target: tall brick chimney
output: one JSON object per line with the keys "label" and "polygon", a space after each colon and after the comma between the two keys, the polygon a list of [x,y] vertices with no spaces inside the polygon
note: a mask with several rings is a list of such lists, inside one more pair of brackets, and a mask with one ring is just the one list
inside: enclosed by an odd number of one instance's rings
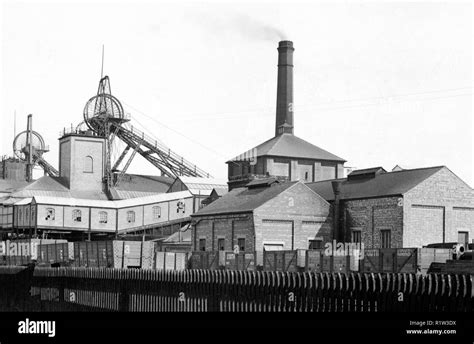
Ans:
{"label": "tall brick chimney", "polygon": [[292,41],[280,41],[278,49],[279,54],[278,57],[278,69],[277,92],[276,121],[275,136],[285,133],[293,134],[293,54],[294,50]]}

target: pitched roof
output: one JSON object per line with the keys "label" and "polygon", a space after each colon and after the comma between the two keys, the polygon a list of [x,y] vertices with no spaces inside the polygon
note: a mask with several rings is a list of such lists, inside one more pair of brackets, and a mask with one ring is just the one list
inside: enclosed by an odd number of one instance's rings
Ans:
{"label": "pitched roof", "polygon": [[16,190],[12,193],[12,197],[27,197],[42,196],[51,197],[74,198],[97,200],[106,200],[108,199],[105,193],[100,190],[69,190],[65,185],[64,179],[60,177],[43,176],[35,181],[23,187]]}
{"label": "pitched roof", "polygon": [[292,134],[286,133],[276,136],[252,149],[230,160],[231,161],[241,161],[252,157],[252,152],[256,152],[256,157],[265,156],[292,157],[306,159],[322,160],[333,161],[338,161],[345,162],[345,160],[314,145]]}
{"label": "pitched roof", "polygon": [[202,216],[215,214],[243,213],[252,211],[275,197],[282,192],[298,182],[287,182],[285,183],[275,184],[269,187],[249,189],[245,187],[241,188],[237,188],[232,190],[207,206],[190,216]]}
{"label": "pitched roof", "polygon": [[[11,195],[15,197],[26,197],[41,196],[85,199],[98,200],[108,200],[107,195],[101,190],[71,190],[66,186],[67,184],[63,177],[56,177],[44,176],[29,184],[23,185],[15,190]],[[172,178],[157,176],[140,175],[130,174],[125,174],[118,186],[114,188],[117,194],[116,198],[121,199],[126,199],[140,197],[144,197],[157,194],[165,193],[173,182]]]}
{"label": "pitched roof", "polygon": [[19,188],[27,186],[29,183],[25,181],[21,181],[9,179],[0,179],[0,192],[3,193],[9,193]]}
{"label": "pitched roof", "polygon": [[[347,180],[347,178],[341,179],[336,179],[342,182],[341,187],[341,199],[354,199],[386,196],[393,195],[402,195],[443,168],[444,166],[431,167],[375,174],[372,178]],[[334,200],[334,195],[332,187],[332,180],[309,183],[305,184],[328,201]]]}
{"label": "pitched roof", "polygon": [[172,178],[161,176],[142,175],[134,174],[125,174],[120,182],[116,188],[117,191],[149,192],[160,193],[165,193],[173,182],[175,178]]}

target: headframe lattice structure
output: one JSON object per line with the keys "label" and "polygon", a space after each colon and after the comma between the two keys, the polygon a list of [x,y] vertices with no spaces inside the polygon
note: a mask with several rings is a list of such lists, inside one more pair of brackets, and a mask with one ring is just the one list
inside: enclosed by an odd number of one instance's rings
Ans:
{"label": "headframe lattice structure", "polygon": [[[13,145],[13,150],[16,157],[23,161],[29,162],[30,160],[32,164],[31,168],[36,164],[40,166],[44,171],[47,174],[53,177],[59,176],[59,172],[50,164],[43,158],[43,154],[49,151],[49,147],[45,145],[44,139],[38,132],[28,129],[21,132],[14,138]],[[29,140],[31,140],[31,144],[29,144]],[[31,155],[31,160],[30,159],[30,153]],[[32,176],[28,177],[31,178]]]}
{"label": "headframe lattice structure", "polygon": [[[206,172],[174,152],[165,145],[129,124],[130,117],[125,114],[122,105],[118,99],[111,94],[110,81],[107,75],[100,80],[97,95],[88,100],[84,109],[84,121],[88,127],[98,135],[106,138],[107,142],[106,165],[106,170],[105,181],[108,188],[118,185],[137,152],[138,153],[160,170],[162,175],[173,178],[178,176],[211,177],[209,173]],[[116,136],[126,144],[125,148],[121,153],[112,166],[111,159],[111,151],[112,143]],[[127,155],[131,150],[131,154],[123,166],[118,177],[114,180],[113,175],[114,171],[117,171]]]}

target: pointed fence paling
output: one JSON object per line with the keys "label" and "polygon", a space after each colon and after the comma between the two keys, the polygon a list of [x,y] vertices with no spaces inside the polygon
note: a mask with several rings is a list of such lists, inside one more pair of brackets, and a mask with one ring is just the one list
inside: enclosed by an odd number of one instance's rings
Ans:
{"label": "pointed fence paling", "polygon": [[433,312],[456,311],[474,311],[472,275],[452,275],[430,274],[426,275],[379,273],[329,273],[262,271],[200,270],[185,270],[181,271],[97,268],[35,268],[0,266],[0,310],[37,311],[166,311],[215,311],[230,312],[234,311],[283,312],[374,312],[397,311],[429,311]]}

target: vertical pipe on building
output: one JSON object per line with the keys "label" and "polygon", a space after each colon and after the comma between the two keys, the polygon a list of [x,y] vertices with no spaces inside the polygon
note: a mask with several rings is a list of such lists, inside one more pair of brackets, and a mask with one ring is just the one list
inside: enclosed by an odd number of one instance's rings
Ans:
{"label": "vertical pipe on building", "polygon": [[33,161],[32,142],[32,114],[27,115],[27,132],[26,143],[28,152],[27,163],[27,180],[29,183],[32,179],[32,165]]}
{"label": "vertical pipe on building", "polygon": [[334,200],[333,221],[333,238],[339,242],[344,240],[343,236],[341,232],[339,220],[340,214],[340,193],[342,181],[332,181],[332,187],[334,194]]}

